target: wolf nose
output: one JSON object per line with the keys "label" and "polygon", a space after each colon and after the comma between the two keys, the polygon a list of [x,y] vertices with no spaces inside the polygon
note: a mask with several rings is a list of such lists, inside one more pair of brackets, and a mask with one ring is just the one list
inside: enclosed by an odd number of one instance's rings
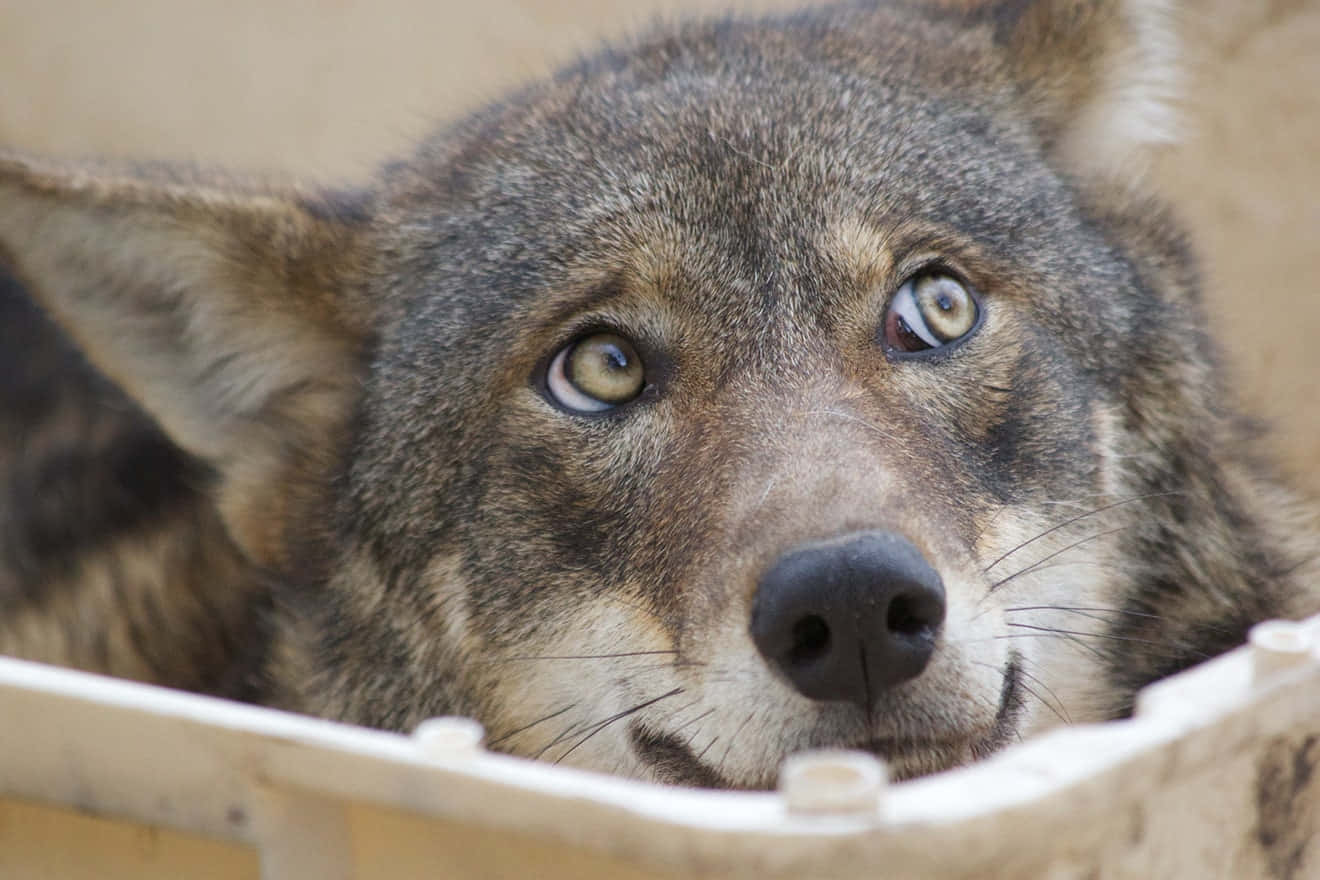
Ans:
{"label": "wolf nose", "polygon": [[761,654],[804,695],[812,699],[850,701],[866,708],[881,691],[918,676],[929,662],[946,609],[944,588],[941,577],[909,540],[890,532],[870,532],[847,536],[844,540],[798,548],[781,557],[761,579],[751,614],[751,635]]}

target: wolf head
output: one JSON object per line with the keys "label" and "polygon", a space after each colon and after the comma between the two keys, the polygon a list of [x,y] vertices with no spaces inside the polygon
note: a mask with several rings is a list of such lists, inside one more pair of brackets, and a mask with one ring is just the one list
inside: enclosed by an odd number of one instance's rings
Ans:
{"label": "wolf head", "polygon": [[1292,551],[1273,538],[1283,500],[1246,464],[1244,437],[1213,364],[1181,235],[1142,191],[1136,171],[1148,146],[1168,138],[1169,51],[1162,4],[1122,0],[991,0],[838,5],[789,16],[668,27],[592,57],[440,132],[361,193],[327,193],[254,186],[167,169],[64,168],[11,157],[0,164],[0,251],[91,359],[144,407],[177,445],[216,470],[215,504],[235,542],[274,579],[282,616],[267,658],[272,703],[394,729],[446,712],[477,716],[497,749],[647,778],[712,785],[767,786],[787,753],[814,746],[867,747],[905,776],[955,765],[1053,722],[1121,715],[1139,685],[1238,642],[1250,621],[1290,610]]}

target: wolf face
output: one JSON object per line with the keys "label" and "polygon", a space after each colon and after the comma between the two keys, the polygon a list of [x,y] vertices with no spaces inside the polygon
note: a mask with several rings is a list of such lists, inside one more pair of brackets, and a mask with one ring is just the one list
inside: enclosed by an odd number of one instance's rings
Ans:
{"label": "wolf face", "polygon": [[[1177,230],[1128,173],[1147,142],[1163,138],[1161,7],[1120,1],[1001,3],[855,4],[773,19],[730,19],[662,30],[592,58],[441,132],[361,194],[278,191],[157,170],[85,172],[11,158],[0,165],[0,247],[25,283],[91,359],[214,479],[195,503],[216,515],[250,575],[252,603],[275,600],[268,624],[244,630],[245,695],[324,716],[397,729],[446,712],[478,717],[496,749],[661,781],[739,787],[770,786],[785,755],[809,747],[872,749],[902,777],[955,766],[1052,723],[1123,715],[1140,685],[1239,643],[1252,621],[1305,610],[1298,507],[1252,463],[1202,326],[1190,260]],[[11,627],[10,651],[38,650]]]}

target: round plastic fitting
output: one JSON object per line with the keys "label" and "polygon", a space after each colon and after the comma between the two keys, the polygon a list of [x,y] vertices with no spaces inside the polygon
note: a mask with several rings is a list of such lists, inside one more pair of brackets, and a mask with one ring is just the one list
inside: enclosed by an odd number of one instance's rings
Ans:
{"label": "round plastic fitting", "polygon": [[425,720],[414,729],[412,737],[420,750],[430,757],[439,758],[452,758],[474,755],[481,751],[485,732],[482,724],[470,718],[455,716],[444,716]]}
{"label": "round plastic fitting", "polygon": [[789,811],[798,814],[837,814],[855,815],[876,813],[888,779],[888,770],[884,762],[870,753],[839,750],[819,750],[805,752],[790,756],[783,765],[779,777],[779,790]]}
{"label": "round plastic fitting", "polygon": [[1301,623],[1285,620],[1272,620],[1257,624],[1251,628],[1248,639],[1251,649],[1253,681],[1260,682],[1273,677],[1287,670],[1296,668],[1309,661],[1316,641],[1308,627]]}

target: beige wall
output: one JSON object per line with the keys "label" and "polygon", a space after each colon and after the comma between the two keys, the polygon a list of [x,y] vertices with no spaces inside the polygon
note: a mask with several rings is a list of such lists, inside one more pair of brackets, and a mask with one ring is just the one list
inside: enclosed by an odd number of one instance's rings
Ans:
{"label": "beige wall", "polygon": [[[657,10],[726,6],[695,0],[490,0],[464,4],[419,0],[239,0],[210,4],[172,0],[6,0],[0,8],[0,144],[53,152],[189,158],[259,169],[287,170],[318,178],[362,175],[382,156],[401,149],[435,118],[477,103],[591,45],[596,37],[635,27]],[[1220,334],[1241,374],[1241,388],[1255,410],[1277,423],[1290,466],[1310,486],[1320,490],[1320,234],[1320,202],[1313,187],[1320,175],[1320,0],[1192,0],[1188,18],[1190,82],[1187,143],[1160,163],[1158,178],[1188,219],[1205,260],[1209,292]]]}

